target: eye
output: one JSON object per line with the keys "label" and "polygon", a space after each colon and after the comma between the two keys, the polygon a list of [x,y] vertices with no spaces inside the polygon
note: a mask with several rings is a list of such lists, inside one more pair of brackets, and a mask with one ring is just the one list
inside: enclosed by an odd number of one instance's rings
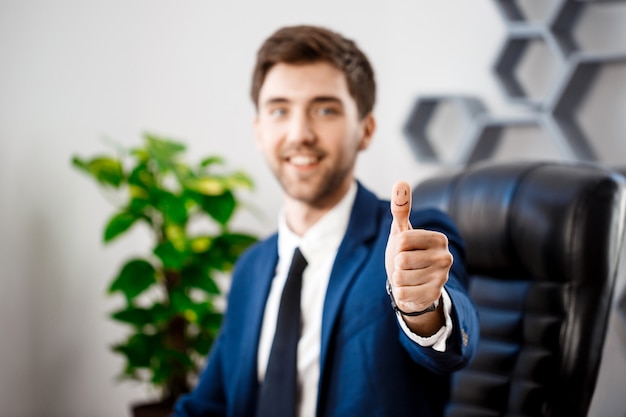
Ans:
{"label": "eye", "polygon": [[285,108],[272,108],[274,109],[270,109],[269,114],[274,117],[280,117],[286,115],[287,112]]}
{"label": "eye", "polygon": [[339,114],[338,110],[332,107],[326,106],[322,106],[324,107],[318,107],[315,111],[315,113],[319,116],[332,116],[337,115]]}

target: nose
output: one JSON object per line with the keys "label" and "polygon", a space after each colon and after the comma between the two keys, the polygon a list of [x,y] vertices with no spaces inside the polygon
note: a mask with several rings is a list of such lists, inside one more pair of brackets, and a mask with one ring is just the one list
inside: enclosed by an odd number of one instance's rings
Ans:
{"label": "nose", "polygon": [[315,135],[313,131],[313,127],[306,113],[294,112],[292,115],[289,125],[287,135],[287,141],[297,143],[309,143],[315,140]]}

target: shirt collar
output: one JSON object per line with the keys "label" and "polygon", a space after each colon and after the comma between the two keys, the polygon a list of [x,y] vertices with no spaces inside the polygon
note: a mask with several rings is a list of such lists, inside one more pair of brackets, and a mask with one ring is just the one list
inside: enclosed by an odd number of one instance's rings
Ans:
{"label": "shirt collar", "polygon": [[354,180],[345,196],[327,213],[321,218],[301,237],[292,232],[287,225],[284,209],[280,211],[278,223],[278,246],[280,263],[285,262],[288,269],[295,248],[299,247],[309,264],[316,263],[318,259],[324,258],[329,254],[337,250],[347,229],[353,205],[356,197],[357,189],[357,184]]}

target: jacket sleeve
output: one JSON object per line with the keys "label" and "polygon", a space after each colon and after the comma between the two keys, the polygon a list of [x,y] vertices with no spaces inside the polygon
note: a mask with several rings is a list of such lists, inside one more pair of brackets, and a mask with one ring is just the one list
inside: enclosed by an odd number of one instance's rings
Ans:
{"label": "jacket sleeve", "polygon": [[220,335],[217,340],[204,370],[201,375],[197,385],[191,393],[183,395],[178,399],[173,413],[170,417],[211,417],[226,416],[226,400],[224,391],[223,366],[221,358],[222,344],[220,341],[224,338]]}
{"label": "jacket sleeve", "polygon": [[[479,337],[479,323],[476,309],[468,294],[468,280],[465,268],[465,254],[464,243],[456,227],[448,216],[437,210],[424,210],[416,213],[410,218],[414,228],[422,228],[442,232],[448,237],[449,247],[454,259],[445,288],[452,302],[451,316],[453,325],[453,330],[446,343],[445,352],[439,352],[429,347],[421,346],[409,338],[404,332],[400,331],[400,342],[414,360],[431,371],[438,374],[446,374],[459,369],[468,364],[475,352]],[[426,222],[419,219],[430,219]]]}

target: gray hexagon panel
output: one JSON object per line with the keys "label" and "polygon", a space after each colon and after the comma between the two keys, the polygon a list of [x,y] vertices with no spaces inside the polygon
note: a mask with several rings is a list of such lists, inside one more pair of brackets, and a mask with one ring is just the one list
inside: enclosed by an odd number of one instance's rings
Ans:
{"label": "gray hexagon panel", "polygon": [[[626,143],[624,139],[626,104],[626,28],[626,1],[591,1],[557,0],[545,2],[494,0],[507,26],[506,36],[495,55],[493,73],[503,94],[512,105],[526,109],[528,116],[513,118],[491,114],[479,97],[449,95],[417,97],[404,126],[404,133],[418,159],[448,166],[463,166],[489,159],[523,159],[534,158],[589,161],[605,164],[626,166]],[[434,129],[442,107],[451,107],[457,111],[447,112],[448,124],[460,125],[460,133]],[[591,43],[582,38],[578,24],[594,37],[597,51],[586,49],[582,45]],[[611,50],[601,47],[611,39]],[[511,130],[522,134],[511,135]]]}

